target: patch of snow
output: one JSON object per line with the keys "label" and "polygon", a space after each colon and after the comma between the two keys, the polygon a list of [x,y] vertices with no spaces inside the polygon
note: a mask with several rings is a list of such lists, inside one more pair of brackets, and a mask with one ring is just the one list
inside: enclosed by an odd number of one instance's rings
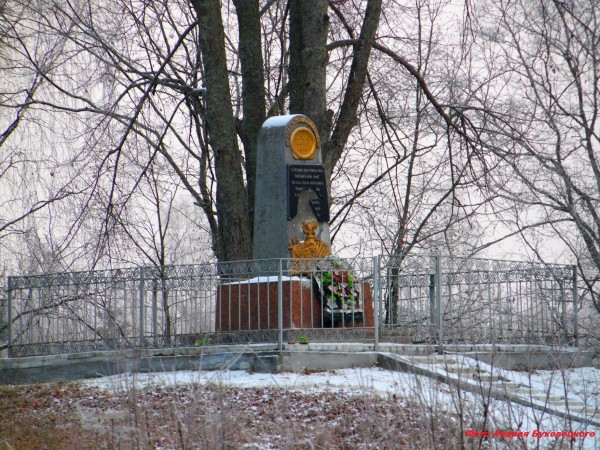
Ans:
{"label": "patch of snow", "polygon": [[263,123],[262,128],[282,127],[287,125],[295,116],[298,116],[295,114],[293,115],[286,115],[270,117]]}
{"label": "patch of snow", "polygon": [[[283,389],[316,394],[320,392],[344,392],[357,395],[373,395],[385,398],[403,399],[423,405],[430,410],[463,415],[465,422],[465,432],[470,429],[480,432],[484,416],[487,430],[522,431],[530,434],[522,440],[534,449],[538,443],[544,448],[556,442],[556,437],[533,437],[534,430],[554,432],[587,432],[600,433],[597,427],[565,419],[540,410],[509,402],[467,392],[424,376],[375,368],[364,368],[315,373],[282,373],[278,374],[250,373],[243,371],[184,371],[164,373],[132,374],[118,375],[83,381],[84,385],[106,390],[123,389],[134,386],[138,388],[151,388],[155,386],[177,386],[193,384],[213,384],[230,387],[242,388],[277,387]],[[533,392],[540,390],[552,396],[568,396],[569,402],[584,401],[586,405],[599,405],[598,400],[600,393],[600,371],[592,368],[572,369],[565,371],[538,371],[527,373],[504,370],[458,355],[453,355],[459,364],[489,372],[519,383]],[[600,448],[600,437],[575,438],[573,448],[585,450]],[[591,415],[591,420],[600,421],[600,413]],[[494,445],[503,441],[498,438],[489,438]],[[517,438],[506,441],[517,444]]]}
{"label": "patch of snow", "polygon": [[[261,276],[245,280],[242,280],[234,282],[222,283],[221,286],[232,285],[266,283],[278,282],[279,278],[278,275],[274,275],[270,276]],[[305,281],[306,279],[301,277],[295,276],[281,276],[282,281]]]}

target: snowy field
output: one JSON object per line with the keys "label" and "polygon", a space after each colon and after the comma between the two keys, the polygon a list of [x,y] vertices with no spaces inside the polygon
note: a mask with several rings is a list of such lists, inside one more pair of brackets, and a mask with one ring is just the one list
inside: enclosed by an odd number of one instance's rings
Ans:
{"label": "snowy field", "polygon": [[[119,375],[83,381],[83,385],[111,392],[134,388],[151,390],[166,387],[180,387],[192,385],[211,385],[245,389],[271,388],[315,394],[324,393],[339,393],[345,396],[375,396],[379,398],[402,399],[422,405],[428,411],[461,417],[466,439],[477,443],[489,433],[480,448],[591,449],[600,448],[599,427],[568,418],[556,416],[540,410],[463,391],[423,376],[390,371],[377,368],[364,368],[315,373],[292,373],[268,374],[233,371],[218,372],[186,371],[164,373]],[[538,371],[528,373],[493,369],[509,380],[515,380],[533,392],[545,391],[549,399],[566,398],[574,405],[584,403],[585,411],[581,414],[594,422],[600,422],[599,402],[600,394],[600,372],[594,367],[561,371]],[[465,358],[465,365],[476,363]],[[541,402],[530,395],[530,399]]]}

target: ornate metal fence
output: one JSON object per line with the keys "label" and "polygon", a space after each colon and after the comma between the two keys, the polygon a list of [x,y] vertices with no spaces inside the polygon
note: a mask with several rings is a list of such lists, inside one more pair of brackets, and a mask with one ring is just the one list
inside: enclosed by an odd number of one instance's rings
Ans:
{"label": "ornate metal fence", "polygon": [[159,268],[137,268],[16,277],[8,278],[6,325],[0,324],[0,336],[5,335],[9,356],[21,356],[130,348],[193,346],[229,343],[265,342],[276,343],[282,348],[283,342],[359,340],[373,342],[376,347],[380,338],[416,343],[475,342],[577,343],[576,280],[572,267],[477,259],[410,256],[406,258],[386,257],[295,261],[288,259],[174,266]]}
{"label": "ornate metal fence", "polygon": [[133,348],[192,346],[230,343],[269,342],[282,344],[283,340],[342,340],[373,339],[372,260],[358,258],[350,260],[295,261],[289,260],[246,261],[153,268],[149,267],[17,277],[8,277],[8,350],[10,356],[22,356]]}
{"label": "ornate metal fence", "polygon": [[411,256],[405,258],[391,257],[382,262],[382,299],[381,318],[382,336],[418,342],[482,343],[489,342],[577,345],[577,285],[576,272],[574,266],[554,265],[472,258]]}

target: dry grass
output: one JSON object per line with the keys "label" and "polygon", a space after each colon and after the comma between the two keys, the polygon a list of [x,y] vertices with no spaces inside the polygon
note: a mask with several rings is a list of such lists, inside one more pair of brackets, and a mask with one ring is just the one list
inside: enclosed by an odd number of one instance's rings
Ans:
{"label": "dry grass", "polygon": [[66,390],[64,386],[56,385],[35,385],[23,387],[0,387],[0,449],[65,449],[86,448],[82,443],[88,442],[91,437],[78,423],[73,409],[68,406],[77,396],[77,388],[73,387]]}
{"label": "dry grass", "polygon": [[5,387],[0,389],[0,448],[29,449],[45,448],[52,449],[122,449],[199,449],[236,448],[343,449],[367,448],[412,449],[457,449],[462,447],[460,432],[455,417],[427,412],[422,406],[396,398],[385,399],[369,396],[357,396],[342,392],[311,394],[274,388],[238,389],[212,385],[163,386],[140,390],[132,386],[111,393],[74,384],[49,384],[23,387]]}

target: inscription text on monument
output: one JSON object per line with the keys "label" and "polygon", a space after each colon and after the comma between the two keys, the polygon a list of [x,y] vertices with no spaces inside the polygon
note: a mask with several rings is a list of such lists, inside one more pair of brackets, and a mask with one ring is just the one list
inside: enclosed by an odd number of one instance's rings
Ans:
{"label": "inscription text on monument", "polygon": [[314,214],[319,222],[329,222],[329,210],[327,196],[327,192],[324,169],[322,165],[287,165],[287,172],[288,196],[288,221],[296,216],[298,209],[298,200],[301,192],[307,189],[312,189],[319,197],[309,201]]}

